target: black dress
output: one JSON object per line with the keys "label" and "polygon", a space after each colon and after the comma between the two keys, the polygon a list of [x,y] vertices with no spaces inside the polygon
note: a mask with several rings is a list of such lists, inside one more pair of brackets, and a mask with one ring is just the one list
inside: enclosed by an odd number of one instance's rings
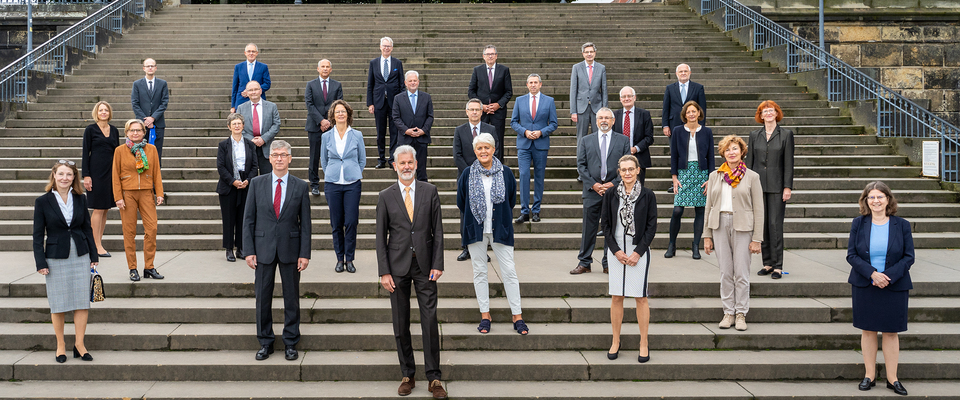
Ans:
{"label": "black dress", "polygon": [[92,124],[86,127],[83,137],[82,162],[82,177],[91,177],[93,189],[87,192],[88,206],[93,209],[109,209],[115,207],[115,202],[112,189],[112,172],[114,151],[119,144],[119,130],[110,124],[110,137],[104,136],[98,124]]}

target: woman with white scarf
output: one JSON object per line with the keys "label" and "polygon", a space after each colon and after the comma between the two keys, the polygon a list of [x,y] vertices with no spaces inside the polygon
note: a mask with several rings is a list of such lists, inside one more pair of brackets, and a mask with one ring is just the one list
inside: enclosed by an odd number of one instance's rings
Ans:
{"label": "woman with white scarf", "polygon": [[492,319],[490,315],[487,255],[487,246],[492,247],[497,261],[500,267],[500,274],[511,311],[514,329],[521,335],[529,334],[529,329],[522,319],[519,283],[514,262],[514,233],[512,221],[513,209],[516,204],[516,180],[511,170],[494,157],[496,147],[494,137],[486,132],[474,137],[473,146],[477,160],[461,174],[458,180],[457,204],[464,217],[461,229],[463,244],[467,246],[470,252],[474,274],[474,284],[481,315],[478,331],[482,334],[490,333]]}

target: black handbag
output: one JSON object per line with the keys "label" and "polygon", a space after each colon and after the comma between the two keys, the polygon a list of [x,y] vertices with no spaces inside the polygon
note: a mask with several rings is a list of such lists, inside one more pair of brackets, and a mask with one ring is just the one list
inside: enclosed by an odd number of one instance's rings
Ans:
{"label": "black handbag", "polygon": [[103,281],[101,275],[97,272],[95,267],[91,267],[92,278],[90,300],[92,302],[99,302],[105,300],[105,294],[103,285]]}

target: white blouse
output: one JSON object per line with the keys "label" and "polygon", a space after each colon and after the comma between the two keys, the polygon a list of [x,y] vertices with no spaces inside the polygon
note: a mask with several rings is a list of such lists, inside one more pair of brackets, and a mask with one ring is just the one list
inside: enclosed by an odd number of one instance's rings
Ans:
{"label": "white blouse", "polygon": [[73,198],[72,193],[68,193],[66,202],[63,201],[63,199],[56,190],[52,190],[51,194],[52,192],[57,200],[58,204],[68,227],[71,224],[74,211]]}

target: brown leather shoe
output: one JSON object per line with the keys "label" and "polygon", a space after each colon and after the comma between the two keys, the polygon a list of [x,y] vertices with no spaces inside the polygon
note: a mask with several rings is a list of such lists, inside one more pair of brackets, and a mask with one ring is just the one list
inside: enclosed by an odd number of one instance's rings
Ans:
{"label": "brown leather shoe", "polygon": [[398,389],[398,395],[402,396],[406,396],[411,394],[412,390],[415,386],[415,381],[413,378],[403,377],[400,385]]}
{"label": "brown leather shoe", "polygon": [[590,273],[592,269],[582,266],[583,265],[578,265],[577,267],[570,271],[570,274],[576,275],[586,273]]}
{"label": "brown leather shoe", "polygon": [[433,380],[430,384],[428,390],[433,393],[433,399],[446,399],[448,398],[446,390],[443,387],[440,380]]}

